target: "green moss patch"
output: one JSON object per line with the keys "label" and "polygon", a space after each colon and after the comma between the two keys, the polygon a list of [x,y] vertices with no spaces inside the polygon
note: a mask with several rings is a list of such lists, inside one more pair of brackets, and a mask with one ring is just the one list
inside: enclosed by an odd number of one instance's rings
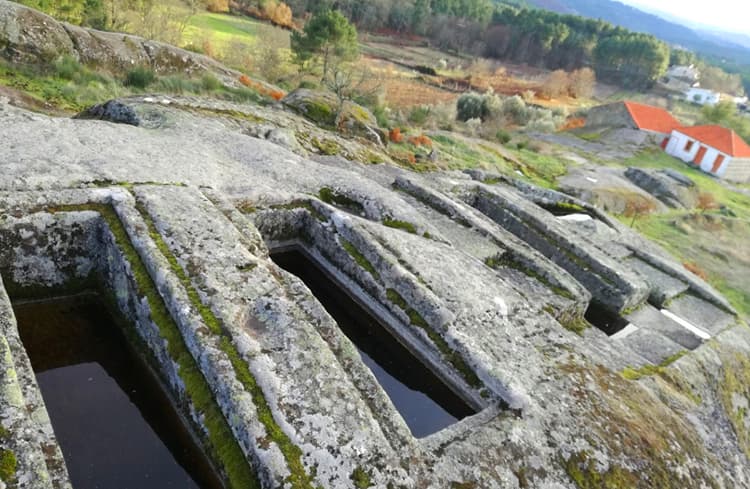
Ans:
{"label": "green moss patch", "polygon": [[384,218],[382,222],[383,225],[388,227],[405,231],[411,234],[417,234],[417,230],[415,225],[411,223],[404,221],[387,218]]}
{"label": "green moss patch", "polygon": [[358,265],[370,273],[376,281],[380,281],[380,275],[370,261],[351,243],[343,238],[338,238],[342,246]]}
{"label": "green moss patch", "polygon": [[192,305],[200,315],[203,321],[213,334],[219,337],[219,346],[229,359],[237,377],[245,389],[251,396],[257,411],[259,421],[264,425],[268,438],[275,442],[285,458],[290,474],[286,480],[295,489],[313,489],[312,477],[307,474],[302,461],[303,454],[300,448],[296,446],[276,422],[273,416],[273,412],[256,380],[250,371],[248,366],[233,344],[231,333],[225,328],[209,307],[202,303],[199,295],[186,271],[182,268],[157,229],[153,220],[142,204],[137,203],[138,209],[147,224],[150,235],[187,292]]}
{"label": "green moss patch", "polygon": [[628,367],[623,370],[622,375],[625,378],[629,380],[638,380],[644,377],[656,375],[663,373],[667,367],[688,353],[684,350],[683,350],[665,359],[658,365],[645,365],[637,369]]}
{"label": "green moss patch", "polygon": [[328,187],[324,187],[319,190],[318,196],[322,201],[332,205],[336,205],[356,212],[360,214],[364,214],[364,208],[361,203],[342,194]]}
{"label": "green moss patch", "polygon": [[598,472],[595,460],[591,458],[589,453],[584,451],[572,455],[565,463],[566,472],[575,483],[579,489],[626,489],[638,486],[638,477],[633,473],[618,466],[610,465],[609,469],[605,472]]}
{"label": "green moss patch", "polygon": [[16,478],[17,460],[14,452],[10,450],[2,450],[0,453],[0,480],[5,483],[8,484],[14,483]]}
{"label": "green moss patch", "polygon": [[341,146],[336,142],[332,140],[326,139],[318,139],[317,137],[313,137],[310,142],[321,154],[330,156],[340,154],[342,150]]}
{"label": "green moss patch", "polygon": [[411,325],[423,330],[441,353],[444,359],[452,365],[455,369],[470,386],[479,389],[484,386],[474,371],[468,365],[459,352],[453,350],[443,337],[431,328],[427,322],[417,311],[410,307],[406,301],[396,290],[389,288],[386,292],[387,299],[392,303],[402,309],[409,318]]}
{"label": "green moss patch", "polygon": [[544,276],[531,268],[507,252],[501,255],[495,255],[485,259],[485,264],[489,267],[495,269],[506,267],[517,270],[538,281],[558,295],[570,300],[576,299],[571,292],[564,288],[554,284]]}
{"label": "green moss patch", "polygon": [[274,210],[288,210],[303,209],[307,211],[315,218],[319,221],[323,222],[327,222],[327,218],[322,214],[314,207],[310,201],[302,200],[295,200],[285,204],[280,204],[269,207]]}
{"label": "green moss patch", "polygon": [[353,472],[351,476],[351,480],[353,481],[354,485],[357,489],[366,489],[372,486],[371,477],[369,473],[361,467],[357,467]]}
{"label": "green moss patch", "polygon": [[740,352],[732,355],[726,355],[722,358],[723,374],[720,380],[719,389],[721,402],[737,436],[740,445],[746,455],[750,457],[750,433],[749,427],[750,413],[744,404],[735,402],[736,399],[744,399],[750,402],[750,358]]}

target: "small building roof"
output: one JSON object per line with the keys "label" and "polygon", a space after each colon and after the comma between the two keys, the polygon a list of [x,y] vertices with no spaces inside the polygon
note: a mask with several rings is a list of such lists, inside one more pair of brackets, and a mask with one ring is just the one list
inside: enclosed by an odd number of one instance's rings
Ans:
{"label": "small building roof", "polygon": [[661,108],[629,101],[624,102],[624,103],[633,120],[639,129],[652,131],[662,133],[669,133],[674,129],[680,128],[683,125],[667,111]]}
{"label": "small building roof", "polygon": [[705,125],[703,126],[685,127],[677,128],[677,131],[716,149],[721,152],[734,157],[746,157],[750,158],[750,146],[738,135],[732,130],[716,125]]}

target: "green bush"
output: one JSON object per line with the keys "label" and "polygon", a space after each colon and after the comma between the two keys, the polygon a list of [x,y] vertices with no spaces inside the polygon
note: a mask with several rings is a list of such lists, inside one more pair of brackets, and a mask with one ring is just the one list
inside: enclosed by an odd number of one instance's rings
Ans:
{"label": "green bush", "polygon": [[144,89],[151,85],[156,80],[156,76],[154,72],[151,68],[143,66],[139,66],[127,72],[124,84],[127,86],[135,88]]}
{"label": "green bush", "polygon": [[312,81],[307,80],[303,80],[299,82],[298,88],[303,89],[310,89],[314,90],[319,88],[318,84]]}
{"label": "green bush", "polygon": [[502,144],[504,145],[510,142],[512,138],[510,134],[506,131],[501,129],[497,131],[495,136],[498,141]]}
{"label": "green bush", "polygon": [[203,90],[213,92],[217,91],[223,88],[223,83],[214,76],[210,74],[205,74],[201,79],[201,83]]}
{"label": "green bush", "polygon": [[458,98],[456,107],[457,109],[457,119],[461,121],[465,122],[471,119],[485,119],[489,114],[489,110],[485,98],[478,94],[474,93],[467,93]]}
{"label": "green bush", "polygon": [[430,115],[430,108],[427,106],[419,106],[413,108],[410,112],[408,116],[408,120],[412,123],[418,125],[424,125]]}
{"label": "green bush", "polygon": [[66,55],[57,59],[53,64],[54,74],[58,77],[67,80],[74,80],[76,77],[83,69],[82,65],[73,57]]}

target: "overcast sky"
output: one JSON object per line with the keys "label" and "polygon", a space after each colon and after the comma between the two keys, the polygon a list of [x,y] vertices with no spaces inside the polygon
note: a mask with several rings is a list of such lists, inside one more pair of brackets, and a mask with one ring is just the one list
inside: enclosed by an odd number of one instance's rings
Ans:
{"label": "overcast sky", "polygon": [[695,23],[720,28],[724,30],[743,33],[750,33],[750,2],[744,0],[624,0],[618,1],[638,7],[647,8],[663,11]]}

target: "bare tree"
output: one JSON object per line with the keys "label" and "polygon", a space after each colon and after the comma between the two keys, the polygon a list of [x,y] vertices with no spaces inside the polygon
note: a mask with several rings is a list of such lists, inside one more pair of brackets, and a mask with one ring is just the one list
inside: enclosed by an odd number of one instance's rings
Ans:
{"label": "bare tree", "polygon": [[582,97],[587,98],[593,95],[596,83],[596,76],[594,71],[590,68],[582,68],[571,73],[569,79],[569,91],[572,96],[578,98]]}
{"label": "bare tree", "polygon": [[558,97],[567,94],[570,86],[569,74],[563,70],[556,70],[549,75],[543,85],[542,90],[548,97]]}

